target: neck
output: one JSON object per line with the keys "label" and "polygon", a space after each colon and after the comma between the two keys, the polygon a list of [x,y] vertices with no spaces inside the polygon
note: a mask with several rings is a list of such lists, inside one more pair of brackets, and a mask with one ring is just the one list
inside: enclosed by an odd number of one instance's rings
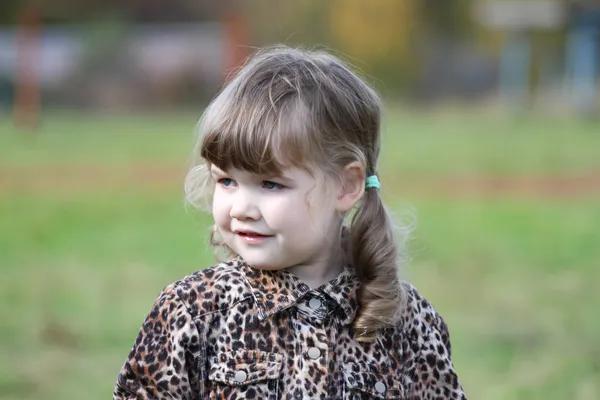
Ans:
{"label": "neck", "polygon": [[331,264],[325,267],[317,265],[298,265],[288,268],[288,271],[292,273],[296,276],[303,282],[313,289],[317,288],[329,282],[339,275],[343,268],[342,264],[337,263],[335,264]]}
{"label": "neck", "polygon": [[344,249],[342,245],[342,239],[341,235],[335,235],[335,241],[327,243],[325,247],[328,251],[324,252],[322,256],[309,263],[295,265],[286,269],[292,273],[311,288],[317,288],[327,283],[337,277],[342,270],[346,261],[346,257]]}

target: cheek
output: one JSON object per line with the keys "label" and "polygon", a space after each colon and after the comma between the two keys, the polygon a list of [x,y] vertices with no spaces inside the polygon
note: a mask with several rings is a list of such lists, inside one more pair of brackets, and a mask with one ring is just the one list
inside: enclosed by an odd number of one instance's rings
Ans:
{"label": "cheek", "polygon": [[216,189],[213,196],[212,207],[212,212],[214,220],[218,224],[225,221],[229,214],[227,202],[225,200],[224,196]]}
{"label": "cheek", "polygon": [[262,198],[260,205],[260,209],[262,216],[270,228],[280,230],[286,230],[295,226],[306,218],[305,206],[299,202],[296,196],[275,196]]}
{"label": "cheek", "polygon": [[325,193],[315,193],[311,196],[307,197],[305,204],[306,213],[315,221],[323,222],[324,221],[329,221],[335,213],[335,200],[333,199]]}
{"label": "cheek", "polygon": [[321,228],[324,218],[328,219],[327,215],[321,208],[320,204],[311,203],[307,198],[299,198],[287,205],[285,213],[279,213],[278,220],[282,223],[294,227],[294,228],[299,236],[314,236]]}
{"label": "cheek", "polygon": [[335,204],[327,198],[323,198],[319,199],[314,199],[308,207],[308,215],[306,218],[309,222],[312,228],[313,233],[319,237],[326,239],[331,232],[332,227],[337,226],[342,222],[340,214],[338,214],[335,208]]}

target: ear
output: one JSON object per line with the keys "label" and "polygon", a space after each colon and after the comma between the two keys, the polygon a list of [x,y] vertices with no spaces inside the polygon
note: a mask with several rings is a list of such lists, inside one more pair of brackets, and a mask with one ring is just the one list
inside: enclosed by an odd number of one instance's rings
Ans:
{"label": "ear", "polygon": [[365,170],[363,166],[360,162],[356,161],[346,165],[342,173],[342,182],[337,198],[336,209],[343,213],[350,211],[354,206],[363,196],[365,189]]}

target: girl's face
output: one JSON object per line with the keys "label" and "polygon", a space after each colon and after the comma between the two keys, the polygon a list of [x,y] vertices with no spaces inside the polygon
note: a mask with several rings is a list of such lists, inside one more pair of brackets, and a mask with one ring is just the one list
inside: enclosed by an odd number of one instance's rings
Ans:
{"label": "girl's face", "polygon": [[212,165],[211,174],[216,183],[213,200],[213,214],[216,226],[225,243],[250,265],[258,269],[273,270],[288,268],[293,266],[327,264],[338,250],[334,245],[339,236],[342,222],[341,214],[336,211],[336,184],[328,180],[327,186],[323,180],[316,179],[306,171],[295,167],[284,170],[280,177],[260,175],[237,169],[223,171]]}

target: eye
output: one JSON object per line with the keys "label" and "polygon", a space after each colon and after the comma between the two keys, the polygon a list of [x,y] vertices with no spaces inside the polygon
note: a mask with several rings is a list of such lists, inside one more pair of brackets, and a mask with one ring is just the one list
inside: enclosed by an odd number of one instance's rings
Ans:
{"label": "eye", "polygon": [[232,179],[228,178],[221,178],[219,179],[218,179],[217,183],[223,186],[228,187],[233,186],[234,182]]}
{"label": "eye", "polygon": [[279,190],[284,189],[284,186],[280,184],[270,181],[263,181],[262,183],[262,187],[268,190]]}

